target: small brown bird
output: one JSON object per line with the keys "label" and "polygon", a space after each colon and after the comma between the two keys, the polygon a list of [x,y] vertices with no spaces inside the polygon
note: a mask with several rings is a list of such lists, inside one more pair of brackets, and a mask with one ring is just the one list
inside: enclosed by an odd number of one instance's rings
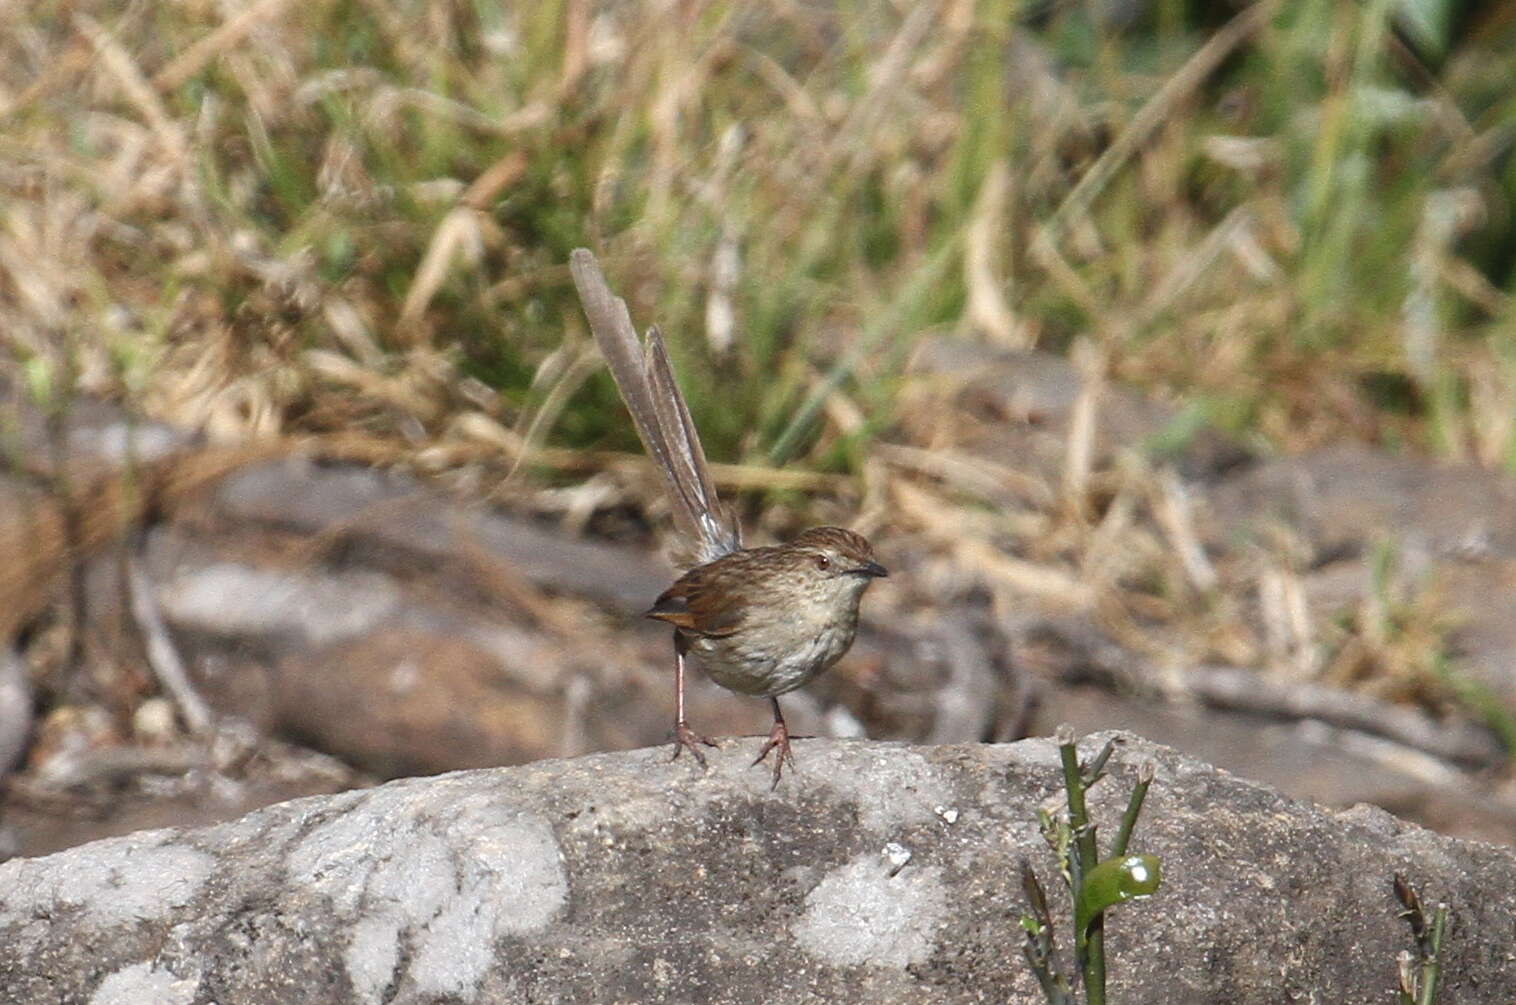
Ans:
{"label": "small brown bird", "polygon": [[777,786],[785,762],[794,760],[777,696],[804,685],[838,661],[855,639],[861,597],[874,578],[887,575],[863,536],[839,527],[815,527],[780,546],[743,548],[737,523],[720,503],[700,443],[656,326],[639,341],[624,302],[611,293],[592,252],[576,249],[569,264],[590,325],[648,453],[666,480],[676,525],[691,546],[696,563],[659,597],[645,616],[673,625],[676,660],[675,758],[686,748],[704,765],[700,746],[717,744],[692,730],[686,719],[684,696],[685,657],[693,652],[714,682],[730,690],[770,699],[774,725],[754,764],[774,753],[773,786]]}

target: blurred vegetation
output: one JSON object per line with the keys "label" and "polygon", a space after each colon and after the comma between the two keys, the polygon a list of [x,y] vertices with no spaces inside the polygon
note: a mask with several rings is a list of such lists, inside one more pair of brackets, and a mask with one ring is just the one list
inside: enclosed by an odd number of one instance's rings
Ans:
{"label": "blurred vegetation", "polygon": [[[1489,720],[1510,743],[1516,724],[1497,698],[1466,677],[1446,641],[1453,615],[1413,564],[1367,558],[1376,588],[1356,606],[1304,615],[1311,545],[1284,535],[1203,547],[1182,482],[1157,459],[1125,455],[1107,470],[1090,470],[1095,422],[1073,423],[1063,479],[1000,467],[960,447],[937,387],[909,383],[907,360],[925,337],[947,333],[1009,349],[1040,348],[1184,404],[1170,439],[1212,422],[1265,451],[1293,451],[1344,439],[1509,468],[1516,460],[1516,6],[1460,0],[1194,2],[1190,0],[969,0],[747,4],[723,0],[552,0],[518,5],[439,0],[46,0],[0,7],[0,387],[23,387],[55,417],[83,390],[220,439],[338,431],[372,438],[371,458],[393,460],[581,526],[617,532],[638,480],[585,478],[638,446],[585,329],[565,263],[572,247],[590,245],[639,322],[663,326],[723,489],[769,492],[754,540],[820,518],[898,534],[932,553],[919,578],[932,606],[985,597],[1001,616],[1032,602],[1088,615],[1125,649],[1162,666],[1249,665]],[[1088,380],[1075,407],[1093,416],[1102,380]]]}
{"label": "blurred vegetation", "polygon": [[0,333],[13,366],[68,370],[85,389],[132,398],[153,415],[206,428],[215,436],[354,428],[396,441],[426,465],[509,467],[538,445],[635,447],[585,337],[564,264],[572,246],[592,245],[639,320],[664,326],[713,457],[852,470],[869,439],[896,421],[894,391],[913,340],[934,330],[1062,352],[1078,338],[1098,342],[1116,376],[1199,405],[1212,420],[1278,450],[1349,437],[1507,466],[1516,461],[1516,221],[1516,17],[1508,6],[1439,0],[1265,1],[1254,8],[1167,0],[773,4],[564,0],[509,5],[442,0],[256,0],[243,4],[42,1],[0,10]]}

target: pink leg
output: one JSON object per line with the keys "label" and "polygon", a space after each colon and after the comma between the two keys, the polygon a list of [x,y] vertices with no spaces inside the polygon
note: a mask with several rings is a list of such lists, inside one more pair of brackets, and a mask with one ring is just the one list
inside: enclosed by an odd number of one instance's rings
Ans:
{"label": "pink leg", "polygon": [[684,662],[684,654],[676,639],[676,721],[674,729],[675,745],[672,759],[677,759],[683,750],[688,749],[703,768],[706,764],[704,754],[699,750],[700,745],[714,747],[718,746],[714,741],[693,731],[686,721],[684,686],[685,671]]}
{"label": "pink leg", "polygon": [[771,751],[775,752],[771,789],[777,788],[785,762],[794,763],[790,742],[790,736],[781,713],[777,697],[771,697],[770,700],[774,714],[774,722],[768,737],[753,765],[761,764]]}

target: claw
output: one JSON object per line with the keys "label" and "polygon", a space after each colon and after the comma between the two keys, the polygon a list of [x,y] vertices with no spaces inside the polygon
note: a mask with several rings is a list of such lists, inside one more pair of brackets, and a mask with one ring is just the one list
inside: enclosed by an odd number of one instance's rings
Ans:
{"label": "claw", "polygon": [[775,752],[771,790],[777,789],[784,765],[788,761],[793,767],[794,759],[790,743],[790,736],[782,717],[777,717],[766,741],[751,766],[756,766],[764,761],[771,751]]}
{"label": "claw", "polygon": [[674,751],[670,761],[677,759],[686,748],[690,751],[702,768],[706,767],[706,760],[704,754],[700,751],[699,746],[720,747],[717,743],[711,739],[693,731],[685,721],[676,722],[674,730]]}

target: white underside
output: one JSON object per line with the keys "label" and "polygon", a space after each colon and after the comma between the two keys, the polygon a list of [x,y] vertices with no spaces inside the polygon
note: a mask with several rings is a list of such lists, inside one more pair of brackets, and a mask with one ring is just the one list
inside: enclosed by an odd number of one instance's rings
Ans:
{"label": "white underside", "polygon": [[701,664],[712,679],[725,688],[741,693],[765,697],[779,695],[804,685],[834,664],[850,648],[856,627],[856,623],[823,627],[806,644],[776,660],[766,651],[752,651],[744,648],[730,638],[690,638],[691,651],[701,657]]}

